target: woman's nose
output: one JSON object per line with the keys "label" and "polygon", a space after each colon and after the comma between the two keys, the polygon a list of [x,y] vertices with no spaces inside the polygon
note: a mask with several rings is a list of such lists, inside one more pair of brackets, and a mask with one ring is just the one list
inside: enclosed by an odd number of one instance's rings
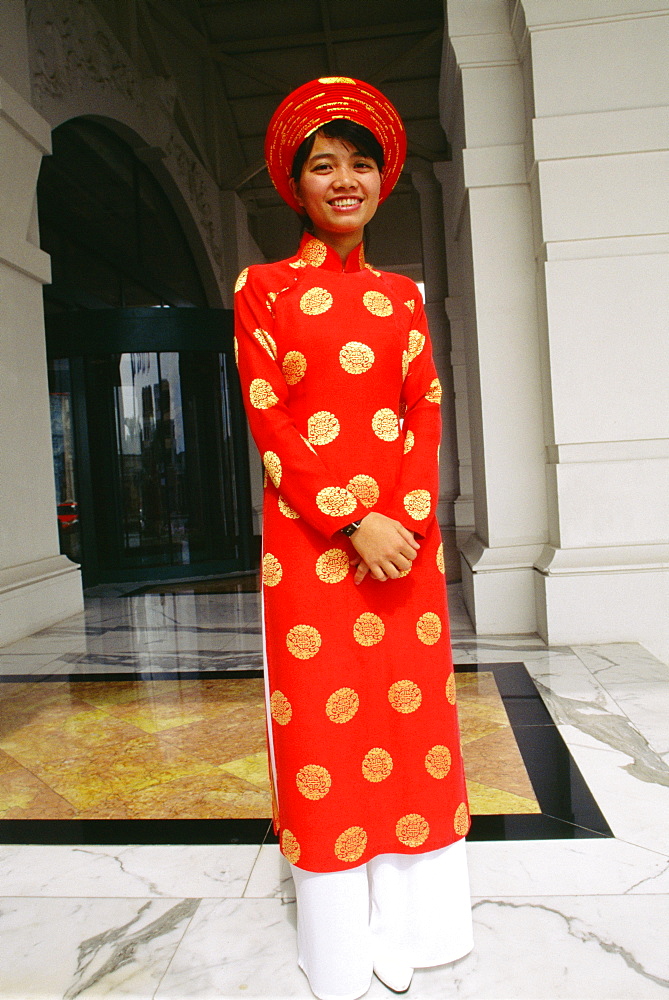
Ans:
{"label": "woman's nose", "polygon": [[335,179],[335,182],[338,186],[347,187],[355,186],[357,183],[357,179],[354,172],[349,167],[340,167],[337,172]]}

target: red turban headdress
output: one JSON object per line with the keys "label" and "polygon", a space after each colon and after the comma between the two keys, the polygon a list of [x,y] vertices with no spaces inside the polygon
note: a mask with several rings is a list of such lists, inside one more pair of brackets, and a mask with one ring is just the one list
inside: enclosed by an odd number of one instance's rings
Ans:
{"label": "red turban headdress", "polygon": [[292,194],[289,184],[294,156],[301,143],[311,134],[334,119],[348,119],[369,129],[379,141],[384,153],[384,167],[381,178],[380,203],[391,193],[400,175],[406,155],[406,135],[403,124],[396,110],[389,100],[370,84],[347,77],[323,77],[304,84],[287,96],[276,110],[269,124],[265,141],[265,156],[270,177],[279,194],[295,211],[302,211]]}

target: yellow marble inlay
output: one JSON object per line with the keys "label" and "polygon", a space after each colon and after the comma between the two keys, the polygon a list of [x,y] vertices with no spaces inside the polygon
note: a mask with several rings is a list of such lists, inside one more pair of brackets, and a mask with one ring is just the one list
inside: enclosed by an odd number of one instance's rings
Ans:
{"label": "yellow marble inlay", "polygon": [[[12,819],[268,818],[272,813],[267,781],[263,682],[261,678],[199,679],[178,680],[21,683],[0,685],[0,714],[4,725],[0,740],[0,818]],[[540,809],[491,671],[458,673],[446,686],[451,701],[457,689],[464,760],[472,812],[476,814],[539,813]],[[360,698],[351,687],[337,689],[327,699],[324,712],[333,724],[344,726],[359,712]],[[411,713],[421,705],[419,686],[407,679],[392,685],[388,693],[390,703],[399,713]],[[341,834],[342,861],[364,853],[364,831]],[[427,748],[425,766],[435,778],[446,770],[446,747]],[[316,636],[298,634],[295,645],[308,657],[317,649]],[[283,725],[292,711],[286,698],[273,698],[273,707]],[[284,854],[299,858],[299,845],[283,830]],[[468,820],[464,806],[458,811],[456,832],[465,830]]]}

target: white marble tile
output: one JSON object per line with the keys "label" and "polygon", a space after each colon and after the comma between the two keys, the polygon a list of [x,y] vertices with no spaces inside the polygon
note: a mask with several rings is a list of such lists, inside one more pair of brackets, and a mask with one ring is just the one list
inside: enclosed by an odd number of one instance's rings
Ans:
{"label": "white marble tile", "polygon": [[295,906],[276,899],[241,899],[203,902],[179,946],[155,996],[155,1000],[219,1000],[230,997],[259,998],[313,998],[306,979],[296,964]]}
{"label": "white marble tile", "polygon": [[471,890],[474,897],[507,896],[661,894],[669,893],[669,857],[613,838],[502,842],[469,842],[467,848]]}
{"label": "white marble tile", "polygon": [[11,675],[19,677],[34,674],[42,674],[47,675],[54,670],[52,665],[58,661],[58,654],[50,653],[37,654],[33,653],[6,653],[7,646],[0,650],[0,675],[4,676]]}
{"label": "white marble tile", "polygon": [[[588,895],[661,894],[669,892],[669,860],[665,855],[611,838],[590,840],[493,842],[469,842],[467,846],[471,891],[474,896]],[[263,845],[244,893],[244,898],[279,898],[285,902],[294,900],[295,894],[288,864],[280,853],[277,845]]]}
{"label": "white marble tile", "polygon": [[[665,931],[669,917],[669,901],[664,896],[551,896],[474,899],[475,948],[471,955],[450,966],[416,972],[410,993],[412,1000],[452,997],[462,1000],[530,1000],[636,1000],[666,997],[669,986],[669,957],[665,945]],[[294,907],[273,898],[203,903],[187,931],[156,994],[156,1000],[211,1000],[236,996],[272,1000],[291,997],[310,998],[309,988],[295,961]],[[374,979],[367,995],[371,999],[390,995],[383,985]]]}
{"label": "white marble tile", "polygon": [[[669,772],[666,762],[655,754],[644,739],[632,728],[625,716],[603,715],[580,719],[580,730],[571,725],[559,725],[559,730],[593,795],[616,837],[628,842],[669,856]],[[567,699],[562,699],[563,706]]]}
{"label": "white marble tile", "polygon": [[636,643],[614,643],[595,645],[576,645],[572,649],[602,683],[606,684],[609,679],[621,681],[656,681],[669,679],[669,667],[656,658],[642,646]]}
{"label": "white marble tile", "polygon": [[244,898],[278,898],[285,902],[293,901],[295,897],[295,890],[289,865],[276,844],[265,844],[261,848],[244,893]]}
{"label": "white marble tile", "polygon": [[0,849],[0,884],[3,894],[11,896],[54,897],[199,897],[204,898],[239,897],[243,894],[260,849],[258,845],[139,845],[135,846],[63,845],[2,845]]}
{"label": "white marble tile", "polygon": [[656,752],[662,755],[669,752],[669,667],[659,662],[640,646],[632,644],[616,644],[599,647],[575,647],[576,652],[597,680],[601,684],[630,719],[632,723],[645,737]]}
{"label": "white marble tile", "polygon": [[558,723],[566,722],[589,731],[588,727],[593,719],[600,717],[604,720],[608,715],[623,716],[623,711],[610,695],[576,657],[572,659],[562,658],[553,660],[549,664],[527,661],[525,665],[537,689],[553,718]]}
{"label": "white marble tile", "polygon": [[412,1000],[451,997],[463,1000],[636,1000],[666,998],[669,985],[669,954],[665,946],[669,901],[662,897],[568,897],[550,896],[529,898],[484,899],[474,901],[474,951],[459,962],[435,970],[417,970],[411,989]]}
{"label": "white marble tile", "polygon": [[4,898],[0,902],[0,935],[2,939],[2,960],[0,964],[0,996],[5,1000],[71,1000],[97,997],[148,1000],[153,996],[183,934],[199,905],[199,900],[44,899]]}

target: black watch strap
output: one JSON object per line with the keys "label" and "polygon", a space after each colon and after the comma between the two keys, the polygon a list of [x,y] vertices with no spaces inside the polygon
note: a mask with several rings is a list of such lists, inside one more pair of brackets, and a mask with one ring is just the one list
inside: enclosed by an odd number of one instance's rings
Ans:
{"label": "black watch strap", "polygon": [[341,532],[349,538],[359,527],[361,523],[361,519],[352,522],[340,529]]}

